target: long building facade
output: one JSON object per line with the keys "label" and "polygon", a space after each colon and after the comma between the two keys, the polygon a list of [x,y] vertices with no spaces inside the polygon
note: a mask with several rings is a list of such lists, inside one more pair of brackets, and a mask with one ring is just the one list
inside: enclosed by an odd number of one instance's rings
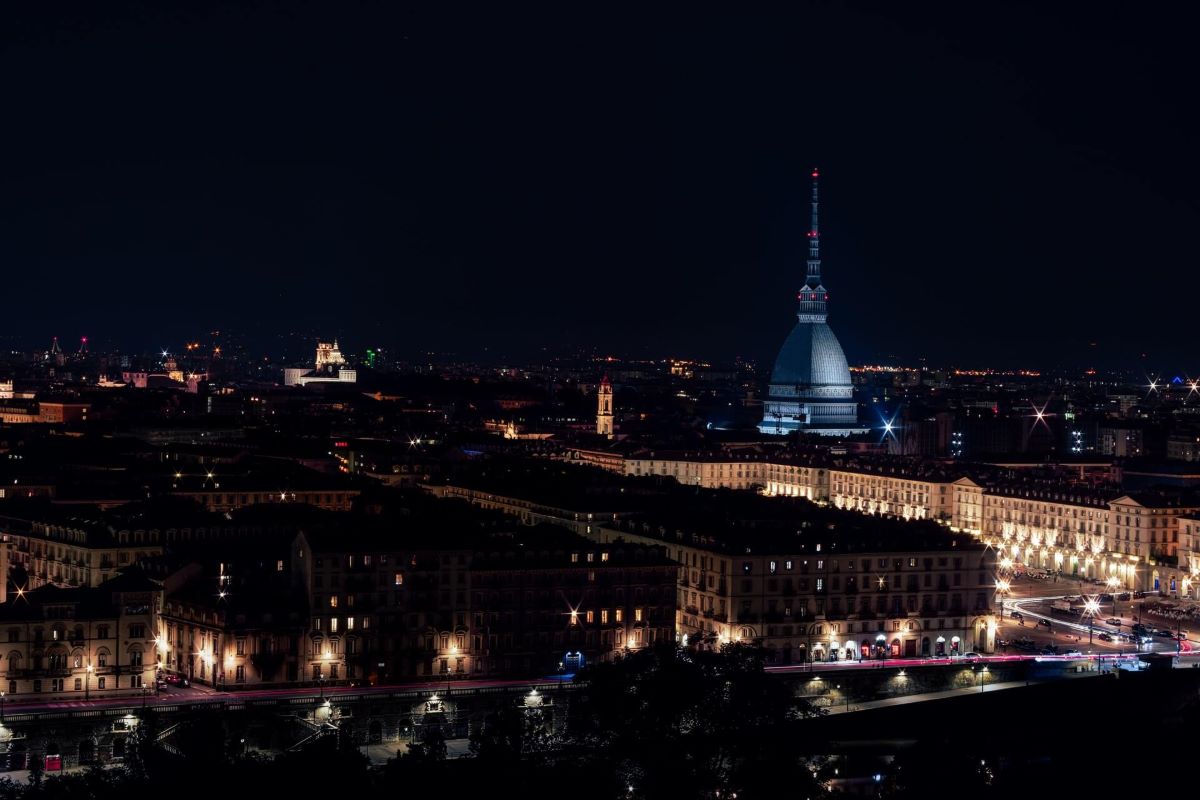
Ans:
{"label": "long building facade", "polygon": [[[899,460],[757,458],[745,455],[660,453],[625,458],[621,466],[625,475],[674,477],[682,483],[708,488],[755,490],[771,496],[798,497],[870,514],[939,521],[954,530],[970,533],[1014,563],[1036,570],[1049,570],[1092,580],[1116,579],[1122,589],[1188,594],[1200,600],[1200,563],[1193,563],[1181,547],[1181,518],[1200,513],[1200,498],[1183,493],[1123,492],[1116,489],[1092,489],[1063,485],[1040,485],[1030,481],[972,478],[969,470],[942,469]],[[1186,579],[1190,592],[1181,591]]]}

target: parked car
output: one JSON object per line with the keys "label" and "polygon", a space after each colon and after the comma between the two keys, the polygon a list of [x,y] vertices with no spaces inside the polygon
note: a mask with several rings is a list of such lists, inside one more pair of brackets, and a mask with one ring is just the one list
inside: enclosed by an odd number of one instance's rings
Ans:
{"label": "parked car", "polygon": [[1133,599],[1143,599],[1146,597],[1146,593],[1141,591],[1137,591],[1133,593]]}
{"label": "parked car", "polygon": [[1157,635],[1173,639],[1176,638],[1175,633],[1172,631],[1164,628],[1157,631]]}
{"label": "parked car", "polygon": [[1099,596],[1099,602],[1113,602],[1113,597],[1111,594],[1105,593]]}
{"label": "parked car", "polygon": [[1064,655],[1068,657],[1080,658],[1083,657],[1083,653],[1078,650],[1068,650]]}
{"label": "parked car", "polygon": [[1121,619],[1113,617],[1106,620],[1107,624],[1116,626],[1120,627],[1123,624]]}
{"label": "parked car", "polygon": [[1123,592],[1117,595],[1117,599],[1120,601],[1128,601],[1132,598],[1129,592]]}
{"label": "parked car", "polygon": [[978,659],[982,657],[981,654],[974,652],[964,652],[961,657],[965,659]]}
{"label": "parked car", "polygon": [[1098,638],[1102,641],[1110,642],[1114,641],[1114,637],[1107,632],[1103,632],[1098,635]]}

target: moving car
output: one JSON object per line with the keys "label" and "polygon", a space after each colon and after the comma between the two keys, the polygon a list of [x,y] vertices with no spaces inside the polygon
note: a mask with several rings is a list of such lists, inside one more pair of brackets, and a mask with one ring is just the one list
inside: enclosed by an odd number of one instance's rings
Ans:
{"label": "moving car", "polygon": [[1039,625],[1049,628],[1051,627],[1051,622],[1047,619],[1039,619]]}
{"label": "moving car", "polygon": [[1097,637],[1102,641],[1110,642],[1114,641],[1114,637],[1106,632],[1101,632]]}
{"label": "moving car", "polygon": [[1079,658],[1083,657],[1083,653],[1078,650],[1068,650],[1064,655],[1068,657],[1072,657]]}
{"label": "moving car", "polygon": [[1110,618],[1106,620],[1106,624],[1117,626],[1119,627],[1123,624],[1121,619],[1113,617],[1115,618]]}

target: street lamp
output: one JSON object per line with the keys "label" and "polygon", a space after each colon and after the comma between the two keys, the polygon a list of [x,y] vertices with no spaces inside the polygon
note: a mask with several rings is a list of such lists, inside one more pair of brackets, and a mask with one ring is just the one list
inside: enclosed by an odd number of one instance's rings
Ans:
{"label": "street lamp", "polygon": [[998,595],[1000,595],[1000,619],[1004,619],[1004,611],[1005,603],[1004,598],[1011,589],[1011,583],[1006,579],[1000,578],[995,581],[995,587]]}
{"label": "street lamp", "polygon": [[981,667],[980,676],[980,681],[981,693],[985,691],[986,678],[989,672],[989,668],[985,665]]}
{"label": "street lamp", "polygon": [[4,691],[0,691],[0,724],[3,724],[4,720],[4,704],[6,701],[6,694]]}
{"label": "street lamp", "polygon": [[90,663],[86,666],[85,675],[85,701],[90,700],[90,677],[93,671],[93,667]]}
{"label": "street lamp", "polygon": [[1088,625],[1089,639],[1089,646],[1092,644],[1094,619],[1100,613],[1100,604],[1098,599],[1094,597],[1089,597],[1085,603],[1084,608],[1084,613],[1089,619]]}
{"label": "street lamp", "polygon": [[1121,585],[1120,579],[1114,575],[1110,575],[1107,579],[1106,583],[1108,590],[1112,597],[1113,611],[1113,616],[1119,616],[1117,611],[1118,595]]}

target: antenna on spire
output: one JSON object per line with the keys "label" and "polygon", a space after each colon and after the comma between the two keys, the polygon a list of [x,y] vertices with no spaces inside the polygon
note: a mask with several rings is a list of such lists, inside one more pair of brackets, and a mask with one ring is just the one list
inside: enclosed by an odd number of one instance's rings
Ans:
{"label": "antenna on spire", "polygon": [[800,307],[799,314],[802,321],[825,322],[826,302],[829,296],[822,284],[821,275],[819,216],[819,169],[814,166],[811,172],[811,215],[810,228],[807,234],[808,242],[808,253],[806,279],[799,293]]}

